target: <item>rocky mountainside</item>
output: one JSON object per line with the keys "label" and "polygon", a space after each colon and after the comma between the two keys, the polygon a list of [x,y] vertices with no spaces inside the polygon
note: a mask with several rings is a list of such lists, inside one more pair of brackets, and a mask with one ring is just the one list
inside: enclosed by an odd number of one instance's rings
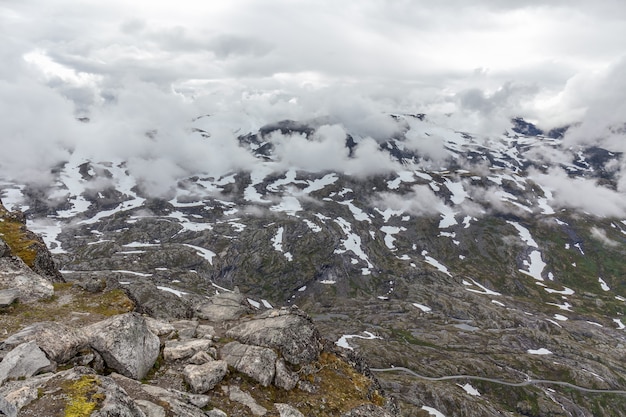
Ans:
{"label": "rocky mountainside", "polygon": [[[296,307],[256,311],[239,291],[224,291],[209,298],[197,297],[190,301],[189,319],[163,318],[171,313],[157,288],[142,288],[144,298],[150,302],[158,300],[164,303],[158,319],[135,311],[147,309],[140,301],[132,301],[114,281],[82,284],[52,283],[48,277],[36,273],[13,253],[15,246],[0,239],[2,251],[0,274],[0,311],[4,332],[0,339],[0,416],[122,416],[145,417],[172,416],[332,416],[392,416],[396,406],[385,398],[379,384],[361,358],[321,338],[310,318]],[[12,221],[11,213],[6,212],[1,221]]]}
{"label": "rocky mountainside", "polygon": [[[222,172],[213,166],[184,169],[173,184],[157,170],[146,173],[132,160],[101,160],[78,152],[51,173],[53,186],[4,181],[2,197],[7,207],[24,210],[30,228],[43,235],[65,280],[86,288],[122,288],[138,311],[161,320],[209,320],[215,312],[198,307],[198,301],[240,289],[247,309],[261,314],[272,306],[298,306],[309,314],[321,334],[345,350],[358,352],[376,371],[382,387],[397,399],[401,415],[488,416],[620,416],[626,408],[626,338],[623,314],[626,306],[626,226],[622,178],[623,154],[607,148],[564,142],[564,129],[545,132],[520,119],[513,120],[510,129],[497,138],[458,132],[430,121],[426,115],[395,115],[388,115],[388,129],[375,140],[355,131],[339,128],[329,119],[226,127],[237,133],[237,155],[246,155],[247,168]],[[215,115],[195,119],[184,139],[228,156],[235,153],[219,140],[225,121]],[[159,132],[148,132],[149,140],[158,141]],[[403,367],[419,375],[400,370],[381,370]]]}

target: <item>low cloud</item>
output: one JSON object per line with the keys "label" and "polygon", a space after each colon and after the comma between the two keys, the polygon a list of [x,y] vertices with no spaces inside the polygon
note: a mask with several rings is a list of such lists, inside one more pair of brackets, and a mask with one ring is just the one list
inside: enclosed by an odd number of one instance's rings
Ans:
{"label": "low cloud", "polygon": [[607,216],[622,217],[626,216],[626,195],[622,192],[610,189],[600,185],[596,181],[583,178],[570,178],[563,169],[554,167],[549,169],[547,173],[540,173],[536,171],[532,171],[528,176],[543,188],[549,190],[553,193],[553,199],[548,203],[555,207],[572,209],[584,211],[599,216]]}

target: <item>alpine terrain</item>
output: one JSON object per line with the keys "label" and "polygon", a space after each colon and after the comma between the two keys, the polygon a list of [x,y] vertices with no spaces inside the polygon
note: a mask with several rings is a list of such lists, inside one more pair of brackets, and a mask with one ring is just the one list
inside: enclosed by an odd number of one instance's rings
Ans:
{"label": "alpine terrain", "polygon": [[[594,146],[564,140],[568,127],[545,132],[523,119],[513,119],[502,135],[488,136],[452,129],[424,114],[387,114],[377,136],[329,117],[306,120],[251,120],[211,113],[190,121],[177,141],[207,158],[163,167],[162,131],[146,131],[143,140],[155,146],[139,158],[116,159],[71,148],[69,157],[37,181],[0,177],[0,261],[0,301],[0,342],[0,415],[68,415],[351,416],[626,416],[626,220],[624,216],[623,155],[604,146],[601,137]],[[11,374],[9,360],[19,363],[17,349],[31,352],[34,369]],[[83,414],[68,412],[68,398],[82,398]],[[612,133],[622,141],[626,133],[623,126]]]}

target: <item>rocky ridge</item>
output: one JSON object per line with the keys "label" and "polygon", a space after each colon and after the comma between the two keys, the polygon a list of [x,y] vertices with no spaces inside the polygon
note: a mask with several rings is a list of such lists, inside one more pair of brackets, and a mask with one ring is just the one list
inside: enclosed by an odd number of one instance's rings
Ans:
{"label": "rocky ridge", "polygon": [[[210,298],[184,299],[193,311],[172,309],[157,319],[134,311],[121,312],[117,307],[109,305],[111,292],[121,292],[119,288],[88,286],[91,292],[74,284],[57,283],[51,292],[35,291],[37,298],[22,296],[22,281],[15,281],[7,288],[8,279],[3,279],[0,291],[6,292],[16,289],[11,301],[0,306],[0,321],[10,323],[10,317],[21,322],[20,330],[0,337],[0,416],[127,416],[144,417],[179,416],[334,416],[345,415],[392,416],[394,407],[383,395],[378,382],[354,355],[321,338],[310,317],[296,307],[269,309],[256,314],[244,295],[236,291],[224,291]],[[77,300],[90,297],[104,305],[105,310],[78,311],[82,304]],[[162,301],[163,292],[156,290],[151,297],[144,292],[143,302],[147,305]],[[53,283],[31,271],[40,278],[29,287],[53,288]],[[43,308],[51,321],[38,321],[29,314]],[[126,297],[126,310],[147,310],[140,304]],[[0,268],[0,274],[14,276],[14,272]],[[68,306],[72,310],[69,317],[60,316]],[[28,267],[18,263],[24,275]]]}

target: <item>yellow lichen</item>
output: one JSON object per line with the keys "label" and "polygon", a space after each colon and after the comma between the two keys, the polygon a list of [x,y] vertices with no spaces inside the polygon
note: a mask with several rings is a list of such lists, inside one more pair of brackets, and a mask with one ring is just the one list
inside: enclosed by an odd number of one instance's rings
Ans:
{"label": "yellow lichen", "polygon": [[68,402],[64,410],[64,417],[88,417],[104,399],[104,395],[98,392],[99,382],[98,377],[91,375],[86,375],[75,381],[68,382],[64,387],[64,391],[69,398]]}

